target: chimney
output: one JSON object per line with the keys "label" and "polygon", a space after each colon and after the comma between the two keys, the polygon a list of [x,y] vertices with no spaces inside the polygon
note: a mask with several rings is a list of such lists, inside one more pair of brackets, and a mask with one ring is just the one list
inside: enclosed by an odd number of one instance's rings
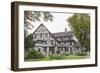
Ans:
{"label": "chimney", "polygon": [[67,28],[65,28],[65,32],[67,32]]}

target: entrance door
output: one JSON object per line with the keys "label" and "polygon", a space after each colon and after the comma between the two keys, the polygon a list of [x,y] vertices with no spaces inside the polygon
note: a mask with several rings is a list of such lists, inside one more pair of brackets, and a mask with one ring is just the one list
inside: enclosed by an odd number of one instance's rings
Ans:
{"label": "entrance door", "polygon": [[57,54],[60,54],[60,50],[61,52],[60,48],[61,47],[58,47]]}
{"label": "entrance door", "polygon": [[47,48],[45,46],[44,49],[45,55],[47,55]]}
{"label": "entrance door", "polygon": [[49,50],[49,54],[51,54],[49,55],[54,54],[54,47],[50,47]]}
{"label": "entrance door", "polygon": [[73,54],[73,50],[71,46],[70,49],[70,54]]}

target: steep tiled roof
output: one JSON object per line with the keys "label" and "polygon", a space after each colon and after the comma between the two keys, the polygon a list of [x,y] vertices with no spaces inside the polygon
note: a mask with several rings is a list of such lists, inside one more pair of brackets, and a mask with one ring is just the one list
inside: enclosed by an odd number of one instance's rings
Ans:
{"label": "steep tiled roof", "polygon": [[52,34],[56,37],[68,36],[73,36],[72,32],[70,31],[66,31],[68,32],[60,32],[54,33]]}

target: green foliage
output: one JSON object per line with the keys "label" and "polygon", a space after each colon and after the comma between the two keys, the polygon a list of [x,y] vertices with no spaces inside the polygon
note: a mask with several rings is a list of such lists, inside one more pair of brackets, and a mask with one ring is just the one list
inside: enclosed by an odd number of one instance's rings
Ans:
{"label": "green foliage", "polygon": [[33,39],[33,35],[31,34],[30,33],[27,37],[26,34],[24,40],[25,50],[31,49],[35,47],[35,41]]}
{"label": "green foliage", "polygon": [[76,53],[77,56],[86,56],[88,54],[85,52],[81,52],[83,53]]}
{"label": "green foliage", "polygon": [[44,15],[43,16],[44,21],[48,22],[49,21],[53,21],[53,15],[49,12],[40,12]]}
{"label": "green foliage", "polygon": [[38,21],[39,22],[43,20],[46,22],[51,21],[53,21],[53,15],[49,12],[35,11],[25,11],[24,14],[24,18],[25,30],[30,29],[32,29],[34,26],[29,22],[37,22]]}
{"label": "green foliage", "polygon": [[50,58],[50,60],[55,59],[60,60],[61,59],[65,59],[67,57],[63,55],[57,55],[59,54],[55,55],[51,55],[49,56]]}
{"label": "green foliage", "polygon": [[27,50],[29,51],[25,51],[25,59],[38,59],[46,57],[39,52],[35,50]]}
{"label": "green foliage", "polygon": [[69,56],[69,54],[67,53],[63,54],[66,56]]}
{"label": "green foliage", "polygon": [[87,14],[76,13],[74,14],[66,20],[69,22],[69,25],[74,35],[79,42],[82,48],[86,48],[87,51],[91,50],[90,49],[90,16]]}

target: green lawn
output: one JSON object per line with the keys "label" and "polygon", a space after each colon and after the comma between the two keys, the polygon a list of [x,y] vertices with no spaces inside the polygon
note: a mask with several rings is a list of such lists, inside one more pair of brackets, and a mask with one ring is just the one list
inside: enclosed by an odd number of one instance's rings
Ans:
{"label": "green lawn", "polygon": [[44,61],[57,60],[72,60],[75,59],[73,60],[78,59],[84,59],[89,58],[89,57],[85,55],[86,56],[82,56],[72,55],[65,56],[67,55],[51,55],[53,56],[44,57],[46,58],[36,59],[30,59],[24,60],[28,62],[29,61]]}

